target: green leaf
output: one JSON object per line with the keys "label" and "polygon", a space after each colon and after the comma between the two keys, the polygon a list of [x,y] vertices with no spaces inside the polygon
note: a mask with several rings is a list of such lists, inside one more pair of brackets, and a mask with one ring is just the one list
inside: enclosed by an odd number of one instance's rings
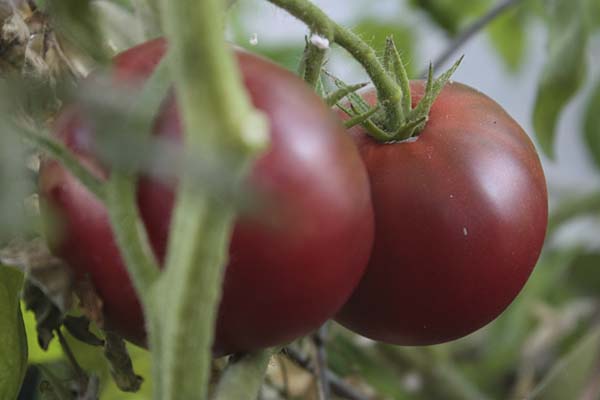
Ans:
{"label": "green leaf", "polygon": [[536,136],[543,151],[552,159],[554,155],[554,142],[556,127],[561,111],[580,88],[586,73],[586,50],[588,34],[584,4],[587,0],[552,0],[547,2],[549,10],[548,20],[549,26],[549,42],[548,59],[544,68],[539,86],[533,114],[533,120]]}
{"label": "green leaf", "polygon": [[27,340],[21,310],[19,297],[23,282],[23,274],[15,269],[0,265],[0,326],[2,330],[0,337],[0,398],[8,400],[16,399],[27,368]]}
{"label": "green leaf", "polygon": [[516,72],[522,64],[526,51],[527,38],[526,35],[526,19],[524,13],[520,12],[520,9],[515,9],[500,16],[491,23],[488,29],[489,37],[493,45],[501,57],[507,69],[512,73]]}
{"label": "green leaf", "polygon": [[530,399],[549,400],[554,400],[575,399],[579,398],[584,390],[587,383],[595,369],[600,355],[600,327],[596,327],[579,341],[568,354],[558,361],[542,381],[537,388],[533,390]]}
{"label": "green leaf", "polygon": [[600,168],[600,79],[598,81],[587,106],[587,110],[585,115],[584,130],[584,137],[590,153],[598,168]]}

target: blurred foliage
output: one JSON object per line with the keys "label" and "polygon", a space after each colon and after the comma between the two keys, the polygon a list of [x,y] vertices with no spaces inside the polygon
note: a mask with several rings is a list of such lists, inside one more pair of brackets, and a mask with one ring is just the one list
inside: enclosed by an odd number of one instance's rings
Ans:
{"label": "blurred foliage", "polygon": [[481,14],[493,2],[490,0],[411,0],[409,4],[425,12],[434,23],[445,31],[451,36],[455,36],[464,25],[465,22],[474,16]]}
{"label": "blurred foliage", "polygon": [[19,300],[19,294],[23,281],[23,273],[13,268],[0,265],[0,325],[2,329],[0,336],[0,399],[14,399],[18,393],[25,374],[27,363],[27,343],[25,339],[24,326]]}
{"label": "blurred foliage", "polygon": [[550,157],[554,157],[554,140],[560,113],[580,88],[584,80],[587,68],[586,61],[586,51],[588,39],[587,8],[588,0],[548,0],[547,4],[548,10],[546,17],[549,32],[548,41],[548,59],[543,71],[536,99],[533,117],[534,126],[538,140],[543,151]]}
{"label": "blurred foliage", "polygon": [[500,16],[490,24],[488,29],[490,38],[493,45],[504,62],[504,64],[510,72],[516,73],[523,62],[526,55],[528,42],[527,31],[526,29],[529,16],[521,7],[510,11]]}
{"label": "blurred foliage", "polygon": [[[452,343],[424,348],[404,348],[378,344],[356,336],[334,324],[327,345],[330,368],[343,382],[373,397],[399,399],[515,399],[529,397],[540,399],[576,399],[585,394],[598,399],[600,344],[598,289],[600,285],[600,252],[578,248],[561,248],[550,241],[523,292],[501,317],[479,332]],[[161,32],[151,6],[144,0],[58,1],[37,1],[43,15],[29,11],[16,20],[21,30],[17,46],[8,46],[4,36],[0,38],[0,196],[0,243],[31,230],[31,213],[26,212],[25,201],[34,191],[35,169],[30,167],[32,151],[18,136],[25,115],[41,125],[49,121],[64,98],[61,85],[69,86],[65,76],[80,77],[118,52]],[[484,33],[508,72],[519,74],[529,55],[531,26],[535,23],[546,27],[548,52],[540,79],[533,118],[539,142],[546,153],[553,155],[556,128],[562,112],[588,83],[586,71],[590,59],[587,46],[591,34],[600,32],[600,0],[524,0],[491,22]],[[21,285],[19,273],[0,266],[0,296],[9,295],[10,301],[0,300],[0,355],[0,397],[15,389],[25,370],[24,349],[29,348],[29,365],[38,372],[36,386],[65,390],[64,382],[74,379],[73,368],[56,339],[43,352],[37,344],[34,314],[24,313],[27,347],[20,326],[16,295]],[[436,54],[420,54],[424,39],[412,23],[417,13],[425,17],[429,27],[443,32],[449,43],[497,3],[492,0],[409,0],[401,11],[409,18],[378,17],[358,9],[350,27],[381,53],[386,36],[394,36],[408,69],[414,68],[417,55],[433,60]],[[120,391],[114,383],[102,348],[81,343],[65,332],[65,337],[79,364],[90,376],[99,378],[101,400],[146,399],[151,397],[150,353],[134,346],[127,346],[136,372],[146,378],[139,392],[131,394]],[[253,2],[239,2],[230,13],[229,34],[237,45],[263,55],[296,72],[306,40],[301,36],[288,40],[261,40],[251,44],[252,29],[247,20],[256,13]],[[293,368],[282,354],[282,368],[270,368],[266,386],[278,389],[267,398],[281,398],[286,391],[300,398],[313,398],[315,377],[299,368]],[[114,124],[122,119],[119,110],[131,110],[132,93],[110,93],[91,86],[77,97],[88,102],[101,123]],[[571,134],[583,136],[588,150],[600,169],[600,81],[596,82],[581,111],[584,123],[581,133],[573,126]],[[550,232],[579,214],[600,215],[597,201],[569,201],[558,197]],[[32,15],[48,17],[50,31],[42,30],[33,23]],[[121,143],[116,147],[128,155],[135,144]],[[20,364],[17,369],[4,367],[11,359]],[[4,1],[0,0],[0,22],[4,22]],[[5,322],[4,317],[18,319],[16,324]],[[41,35],[54,30],[58,36]],[[39,43],[51,43],[49,49]],[[589,66],[598,69],[593,60]]]}
{"label": "blurred foliage", "polygon": [[[590,153],[598,168],[600,168],[600,91],[600,78],[594,88],[589,100],[586,111],[584,125],[584,136]],[[599,15],[599,21],[600,19],[600,13]]]}

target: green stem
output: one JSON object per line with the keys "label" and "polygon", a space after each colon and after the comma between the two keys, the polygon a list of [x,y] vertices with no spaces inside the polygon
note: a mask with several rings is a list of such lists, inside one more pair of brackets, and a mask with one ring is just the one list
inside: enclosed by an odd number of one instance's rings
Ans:
{"label": "green stem", "polygon": [[314,45],[309,42],[306,46],[303,56],[302,68],[303,70],[302,72],[303,78],[312,88],[316,87],[319,78],[326,53],[326,49],[321,49]]}
{"label": "green stem", "polygon": [[62,163],[69,171],[74,176],[92,193],[102,201],[105,197],[105,188],[103,183],[99,178],[95,176],[84,166],[80,162],[63,144],[55,140],[44,134],[40,134],[32,129],[25,127],[20,127],[19,130],[32,144],[49,154],[53,158]]}
{"label": "green stem", "polygon": [[146,304],[149,290],[159,277],[160,273],[158,265],[150,246],[148,238],[137,209],[135,183],[135,179],[113,170],[107,189],[106,203],[115,237],[133,284],[143,304]]}
{"label": "green stem", "polygon": [[404,121],[401,105],[402,93],[395,81],[386,71],[372,48],[351,31],[335,23],[320,9],[308,0],[267,0],[273,4],[287,11],[292,15],[304,22],[309,28],[311,32],[320,34],[325,37],[330,37],[338,44],[350,53],[364,68],[377,90],[378,96],[388,118],[389,124],[386,129],[393,133]]}
{"label": "green stem", "polygon": [[272,348],[266,350],[243,355],[239,358],[229,364],[220,380],[212,400],[229,400],[233,399],[242,400],[253,400],[257,398],[270,359],[273,352]]}
{"label": "green stem", "polygon": [[[204,399],[207,393],[214,325],[220,293],[222,275],[234,213],[233,207],[205,194],[200,190],[190,171],[184,171],[178,190],[169,241],[164,278],[153,291],[154,305],[152,312],[162,319],[152,323],[160,326],[160,352],[161,376],[154,376],[162,381],[160,390],[155,392],[155,397],[162,400],[181,399]],[[242,177],[256,151],[262,148],[266,139],[265,121],[260,114],[253,112],[246,94],[230,47],[226,45],[223,36],[223,20],[224,4],[222,0],[161,0],[162,16],[170,47],[170,65],[183,118],[186,157],[202,156],[209,162],[231,157],[237,163],[229,166],[237,178]]]}

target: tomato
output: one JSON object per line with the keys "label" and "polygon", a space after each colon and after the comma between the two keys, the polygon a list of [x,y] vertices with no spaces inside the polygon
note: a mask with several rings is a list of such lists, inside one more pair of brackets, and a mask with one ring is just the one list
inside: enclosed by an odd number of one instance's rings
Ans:
{"label": "tomato", "polygon": [[[395,143],[382,144],[372,140],[360,126],[349,130],[358,146],[370,178],[376,228],[374,247],[365,276],[349,301],[337,316],[337,321],[354,331],[372,339],[403,345],[427,345],[449,341],[471,333],[497,317],[515,298],[527,280],[539,256],[544,240],[547,223],[547,191],[543,171],[534,146],[519,125],[494,101],[468,86],[452,82],[446,86],[433,104],[427,125],[417,138]],[[414,105],[424,93],[424,82],[411,82]],[[364,96],[371,103],[375,102],[376,94],[371,92]]]}
{"label": "tomato", "polygon": [[[248,177],[249,184],[269,200],[255,214],[237,217],[231,241],[218,317],[214,347],[215,354],[223,354],[283,344],[312,331],[338,311],[357,285],[366,267],[373,240],[373,214],[367,174],[356,148],[337,119],[314,92],[290,72],[249,53],[237,51],[236,55],[246,88],[255,107],[263,111],[270,122],[270,147],[257,161]],[[107,324],[135,343],[144,343],[145,335],[142,312],[113,238],[106,211],[101,202],[85,189],[57,162],[44,162],[41,174],[41,191],[47,204],[56,211],[61,222],[61,234],[53,248],[80,276],[89,275],[103,301]],[[138,205],[154,251],[161,263],[165,257],[175,182],[165,182],[151,175],[142,177],[138,190]],[[165,52],[165,40],[157,39],[124,52],[115,59],[112,73],[117,84],[141,82],[150,74]],[[94,129],[78,107],[74,106],[64,112],[57,122],[55,131],[81,159],[96,166],[93,149]],[[174,96],[166,99],[156,121],[154,132],[159,137],[181,142],[181,125]]]}

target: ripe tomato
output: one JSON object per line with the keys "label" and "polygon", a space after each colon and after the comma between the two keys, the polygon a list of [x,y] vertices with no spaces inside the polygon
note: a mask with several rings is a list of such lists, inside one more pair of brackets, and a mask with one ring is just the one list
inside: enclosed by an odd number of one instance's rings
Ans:
{"label": "ripe tomato", "polygon": [[[297,77],[274,64],[250,54],[238,51],[237,56],[243,79],[254,106],[265,113],[270,123],[271,148],[256,161],[248,179],[250,184],[270,200],[258,214],[239,217],[236,222],[230,248],[217,324],[214,350],[216,354],[244,351],[286,343],[313,330],[337,312],[348,298],[363,274],[372,245],[373,231],[373,216],[367,175],[356,148],[337,119],[315,94]],[[114,241],[104,206],[75,180],[59,163],[45,162],[41,172],[41,191],[48,204],[59,213],[63,231],[54,250],[81,275],[89,274],[104,304],[108,324],[134,343],[143,343],[145,338],[143,315]],[[164,260],[173,201],[173,185],[145,175],[138,188],[138,205],[158,260]],[[114,60],[113,75],[119,83],[128,83],[146,79],[163,55],[167,46],[163,39],[157,39],[126,51]],[[64,113],[56,125],[56,132],[81,158],[90,162],[93,158],[93,128],[75,106]],[[172,95],[165,102],[155,124],[155,135],[181,141],[181,125],[175,101]]]}
{"label": "ripe tomato", "polygon": [[[338,321],[350,329],[370,338],[400,345],[428,345],[452,340],[471,333],[497,317],[512,301],[526,282],[540,254],[547,226],[547,194],[544,174],[534,146],[518,124],[495,102],[481,93],[462,84],[447,84],[433,105],[426,127],[416,139],[390,144],[380,144],[371,139],[360,126],[350,130],[359,148],[370,178],[376,230],[374,246],[367,271],[359,286],[337,317]],[[417,102],[424,92],[424,82],[412,82],[413,102]],[[376,95],[372,91],[364,96],[369,102],[374,103]]]}

